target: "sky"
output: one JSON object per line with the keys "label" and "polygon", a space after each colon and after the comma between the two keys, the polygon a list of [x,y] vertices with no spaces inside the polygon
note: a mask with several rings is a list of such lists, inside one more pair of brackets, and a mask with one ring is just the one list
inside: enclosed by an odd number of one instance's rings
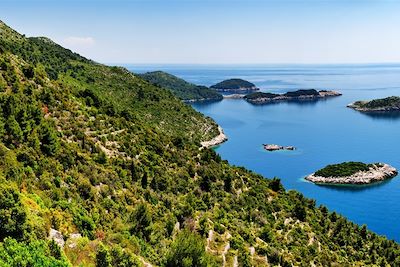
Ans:
{"label": "sky", "polygon": [[98,62],[112,64],[263,64],[286,63],[314,64],[345,63],[400,63],[400,0],[394,0],[0,0],[0,20],[27,36],[46,36],[64,46]]}

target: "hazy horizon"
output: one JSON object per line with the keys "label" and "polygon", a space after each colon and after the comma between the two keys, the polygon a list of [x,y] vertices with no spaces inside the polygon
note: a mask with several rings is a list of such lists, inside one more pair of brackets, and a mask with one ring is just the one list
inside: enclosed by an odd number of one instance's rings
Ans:
{"label": "hazy horizon", "polygon": [[398,32],[400,4],[398,1],[385,0],[351,0],[347,1],[317,0],[284,0],[280,1],[236,0],[216,0],[212,1],[184,0],[137,0],[131,1],[121,0],[109,1],[105,0],[61,1],[40,0],[36,1],[22,0],[3,0],[0,12],[0,19],[21,33],[31,36],[45,36],[66,47],[98,62],[118,64],[218,64],[393,64],[400,63],[400,36]]}

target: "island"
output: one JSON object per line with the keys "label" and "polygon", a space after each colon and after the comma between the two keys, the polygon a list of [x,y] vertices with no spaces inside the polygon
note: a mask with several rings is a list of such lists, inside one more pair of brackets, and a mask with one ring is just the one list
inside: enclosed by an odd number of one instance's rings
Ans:
{"label": "island", "polygon": [[152,84],[156,86],[164,88],[169,90],[176,96],[185,102],[208,101],[219,101],[223,99],[222,95],[214,90],[207,87],[193,84],[171,74],[161,71],[155,71],[142,74],[137,74],[142,78]]}
{"label": "island", "polygon": [[272,151],[285,150],[294,150],[297,149],[293,146],[282,146],[274,144],[263,144],[264,149],[268,151]]}
{"label": "island", "polygon": [[386,180],[394,177],[398,174],[397,170],[393,167],[387,164],[383,163],[379,163],[367,164],[360,162],[342,162],[344,163],[329,165],[304,178],[307,180],[317,184],[324,184],[339,185],[343,184],[362,185],[369,184]]}
{"label": "island", "polygon": [[400,112],[400,97],[394,96],[389,97],[380,99],[376,99],[369,101],[357,101],[348,105],[347,107],[352,108],[358,111],[362,112],[371,113],[392,112]]}
{"label": "island", "polygon": [[241,79],[228,79],[211,86],[210,88],[216,90],[217,92],[234,93],[241,93],[246,92],[246,93],[250,92],[257,91],[260,89],[256,87],[256,85],[248,81]]}
{"label": "island", "polygon": [[255,104],[266,104],[284,101],[297,100],[301,101],[302,100],[314,100],[331,97],[339,96],[343,95],[336,91],[332,91],[324,90],[318,91],[314,89],[302,89],[300,90],[288,92],[284,94],[279,94],[264,92],[257,92],[246,95],[244,99],[250,103]]}

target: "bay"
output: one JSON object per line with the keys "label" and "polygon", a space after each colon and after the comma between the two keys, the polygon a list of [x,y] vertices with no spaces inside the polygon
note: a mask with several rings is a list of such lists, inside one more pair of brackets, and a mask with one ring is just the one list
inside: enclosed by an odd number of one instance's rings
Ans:
{"label": "bay", "polygon": [[[400,97],[400,64],[368,64],[366,65],[127,65],[132,72],[163,70],[194,83],[208,86],[229,78],[241,78],[254,83],[265,92],[283,93],[292,90],[313,88],[342,91],[343,96],[320,101],[280,103],[267,105],[252,105],[241,99],[226,99],[220,102],[210,103],[196,103],[192,105],[195,109],[212,118],[222,126],[229,140],[215,149],[221,156],[232,164],[246,167],[269,178],[279,177],[286,189],[293,189],[339,213],[359,224],[366,224],[370,230],[400,242],[400,227],[397,223],[400,218],[400,176],[383,183],[366,186],[342,186],[338,187],[318,186],[304,180],[305,176],[329,164],[338,163],[345,161],[384,162],[400,169],[400,116],[396,114],[389,114],[382,116],[372,116],[360,113],[345,107],[352,102],[396,95]],[[265,151],[261,145],[265,143],[272,143],[287,146],[295,146],[298,150],[271,152]]]}

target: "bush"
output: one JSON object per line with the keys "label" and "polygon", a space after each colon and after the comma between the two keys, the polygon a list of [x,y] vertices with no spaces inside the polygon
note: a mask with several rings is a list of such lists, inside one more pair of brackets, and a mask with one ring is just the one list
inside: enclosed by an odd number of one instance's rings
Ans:
{"label": "bush", "polygon": [[168,267],[176,267],[203,266],[207,266],[207,258],[205,250],[205,246],[203,240],[199,234],[192,232],[188,229],[184,229],[178,234],[176,238],[171,245],[169,252],[167,255],[165,265]]}

